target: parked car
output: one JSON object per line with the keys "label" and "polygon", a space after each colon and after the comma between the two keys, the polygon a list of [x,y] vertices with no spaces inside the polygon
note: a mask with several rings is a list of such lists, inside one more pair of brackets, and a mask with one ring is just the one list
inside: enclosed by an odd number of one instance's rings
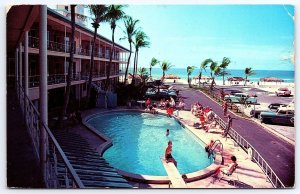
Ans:
{"label": "parked car", "polygon": [[224,100],[228,101],[226,102],[242,103],[255,104],[257,103],[257,99],[256,98],[245,93],[236,93],[233,95],[225,95]]}
{"label": "parked car", "polygon": [[286,107],[287,105],[288,104],[276,103],[271,103],[268,107],[269,109],[277,111],[276,110],[280,107]]}
{"label": "parked car", "polygon": [[148,89],[145,94],[145,98],[149,98],[155,100],[166,99],[170,99],[171,96],[176,102],[177,98],[177,94],[176,91],[172,90],[160,89],[159,93],[158,90],[155,88],[148,88]]}
{"label": "parked car", "polygon": [[259,116],[261,113],[262,112],[274,112],[277,110],[266,108],[256,108],[255,110],[253,109],[250,111],[250,115],[255,118],[259,118]]}
{"label": "parked car", "polygon": [[290,90],[287,88],[280,88],[276,91],[275,92],[276,96],[290,96],[291,94],[291,90]]}
{"label": "parked car", "polygon": [[261,112],[259,117],[262,123],[268,123],[286,125],[290,125],[294,126],[294,110],[292,110],[288,108],[282,107],[284,108],[277,108],[279,109],[275,112]]}
{"label": "parked car", "polygon": [[225,89],[223,90],[226,96],[227,95],[233,95],[237,93],[242,93],[242,91],[234,89]]}

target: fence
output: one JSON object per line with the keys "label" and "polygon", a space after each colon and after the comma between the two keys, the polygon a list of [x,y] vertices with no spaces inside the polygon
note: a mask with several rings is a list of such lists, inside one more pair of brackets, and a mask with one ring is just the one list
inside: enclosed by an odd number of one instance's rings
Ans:
{"label": "fence", "polygon": [[[261,168],[266,175],[268,179],[275,188],[285,188],[284,184],[281,181],[276,174],[272,169],[270,166],[263,158],[259,153],[257,150],[255,150],[253,146],[249,143],[232,128],[230,128],[229,133],[230,137],[246,152],[248,153],[252,151],[252,160],[257,163],[260,168]],[[221,127],[224,128],[225,128],[227,124],[221,118],[215,114],[216,116],[216,120]]]}
{"label": "fence", "polygon": [[27,129],[31,137],[37,156],[40,160],[39,149],[40,151],[40,132],[41,134],[40,123],[46,131],[47,138],[46,139],[47,143],[46,144],[47,155],[46,162],[46,169],[43,170],[46,172],[46,177],[44,181],[47,188],[84,188],[83,184],[75,171],[49,128],[40,119],[39,113],[36,108],[25,94],[23,88],[17,85],[17,92],[19,99],[22,113],[25,117],[25,121]]}

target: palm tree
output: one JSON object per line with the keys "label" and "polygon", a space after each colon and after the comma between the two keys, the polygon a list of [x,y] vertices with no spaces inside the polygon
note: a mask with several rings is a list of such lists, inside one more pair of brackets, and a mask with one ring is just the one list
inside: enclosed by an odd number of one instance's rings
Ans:
{"label": "palm tree", "polygon": [[137,32],[136,26],[139,21],[140,20],[135,20],[131,17],[130,16],[126,16],[124,22],[124,26],[125,24],[126,31],[124,31],[125,35],[125,37],[120,39],[127,39],[129,43],[130,47],[130,51],[127,64],[125,73],[124,84],[127,82],[127,78],[128,70],[130,62],[131,55],[132,51],[132,47],[133,37]]}
{"label": "palm tree", "polygon": [[216,64],[218,63],[213,61],[210,66],[211,74],[212,82],[210,88],[212,90],[215,83],[215,76],[218,76],[220,74],[221,70],[220,66],[219,66]]}
{"label": "palm tree", "polygon": [[213,61],[211,61],[210,68],[211,73],[210,71],[211,78],[213,78],[213,73],[217,65],[217,62]]}
{"label": "palm tree", "polygon": [[152,67],[153,67],[160,62],[155,58],[154,57],[151,59],[150,68],[150,78],[152,78]]}
{"label": "palm tree", "polygon": [[188,80],[189,88],[193,87],[191,85],[190,77],[196,67],[194,66],[188,66],[187,68]]}
{"label": "palm tree", "polygon": [[94,29],[94,34],[93,38],[91,55],[90,68],[89,78],[88,82],[87,95],[87,107],[91,102],[90,95],[91,91],[92,81],[94,66],[94,57],[95,43],[97,34],[97,30],[99,27],[101,22],[103,22],[107,20],[107,15],[108,7],[105,5],[89,5],[90,12],[94,17],[92,20],[94,21],[91,23]]}
{"label": "palm tree", "polygon": [[221,64],[220,65],[221,71],[220,73],[223,79],[223,85],[225,85],[225,78],[224,80],[225,75],[229,75],[229,74],[226,70],[226,69],[230,62],[231,62],[229,58],[225,57],[224,57]]}
{"label": "palm tree", "polygon": [[212,59],[205,59],[201,64],[200,68],[199,77],[199,87],[200,85],[200,81],[202,77],[202,70],[205,70],[207,68],[208,64],[213,62]]}
{"label": "palm tree", "polygon": [[144,67],[140,68],[139,67],[138,73],[139,73],[142,80],[143,80],[143,85],[145,82],[145,80],[149,77],[148,74],[149,76],[147,69]]}
{"label": "palm tree", "polygon": [[114,35],[116,26],[116,22],[124,17],[125,14],[122,9],[126,6],[123,5],[110,5],[108,8],[107,17],[110,23],[111,28],[112,32],[112,47],[110,55],[110,59],[108,68],[106,70],[106,77],[107,75],[106,82],[106,88],[105,86],[106,91],[108,90],[109,86],[110,78],[109,80],[111,66],[112,62],[112,58],[114,54],[115,43],[114,39]]}
{"label": "palm tree", "polygon": [[213,73],[212,82],[210,88],[211,92],[215,84],[215,76],[220,76],[221,74],[221,70],[223,69],[219,66],[217,64],[214,68]]}
{"label": "palm tree", "polygon": [[244,86],[246,86],[246,84],[248,76],[254,75],[256,73],[251,69],[253,68],[250,68],[246,67],[244,73],[245,71],[245,81]]}
{"label": "palm tree", "polygon": [[63,119],[66,113],[67,108],[69,103],[71,86],[72,76],[72,70],[74,58],[74,47],[75,21],[75,9],[76,5],[70,5],[71,9],[71,27],[70,46],[70,53],[68,71],[67,78],[66,83],[67,81],[66,90],[64,96],[64,102],[63,107],[60,113],[57,125],[59,129],[60,127],[61,129]]}
{"label": "palm tree", "polygon": [[[148,37],[143,31],[137,31],[136,35],[135,36],[135,41],[133,43],[135,47],[134,65],[134,70],[133,75],[135,75],[137,71],[137,69],[138,63],[137,65],[138,59],[138,55],[139,49],[144,47],[148,47],[150,43],[151,42],[147,41]],[[136,83],[135,82],[135,77],[133,77],[132,84]]]}
{"label": "palm tree", "polygon": [[172,66],[171,63],[165,60],[164,60],[161,65],[161,70],[162,68],[163,72],[162,80],[164,80],[165,74],[165,72],[169,70]]}

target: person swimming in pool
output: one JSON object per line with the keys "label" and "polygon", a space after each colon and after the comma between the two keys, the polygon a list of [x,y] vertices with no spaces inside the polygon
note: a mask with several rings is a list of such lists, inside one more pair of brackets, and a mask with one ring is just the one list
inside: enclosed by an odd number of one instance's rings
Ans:
{"label": "person swimming in pool", "polygon": [[168,128],[166,131],[166,136],[168,136],[170,131]]}
{"label": "person swimming in pool", "polygon": [[173,158],[172,153],[172,142],[170,139],[168,142],[168,145],[165,151],[165,161],[166,159],[167,163],[169,162],[173,162],[176,167],[177,167],[177,161]]}

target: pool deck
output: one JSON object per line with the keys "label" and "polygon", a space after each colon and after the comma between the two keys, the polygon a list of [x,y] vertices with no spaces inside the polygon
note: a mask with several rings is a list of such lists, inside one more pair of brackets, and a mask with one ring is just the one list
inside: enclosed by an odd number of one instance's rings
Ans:
{"label": "pool deck", "polygon": [[[226,139],[222,138],[220,133],[207,133],[203,130],[192,127],[193,123],[198,119],[189,111],[179,111],[179,115],[178,119],[192,132],[204,142],[207,143],[212,139],[215,140],[219,140],[222,142],[224,149],[223,156],[224,154],[225,164],[229,162],[231,155],[235,155],[237,158],[238,167],[233,174],[229,177],[225,175],[223,179],[214,181],[214,178],[210,176],[210,177],[196,181],[191,182],[187,183],[188,188],[273,188],[271,184],[267,179],[265,175],[258,165],[250,160],[246,152],[240,148],[236,146],[233,140],[229,138]],[[77,125],[72,128],[73,131],[82,135],[89,141],[91,145],[94,149],[99,151],[105,142],[105,140],[99,140],[99,137],[95,137],[95,134],[91,132],[88,128],[84,127],[81,125]],[[130,182],[134,187],[141,188],[169,188],[168,184],[149,184],[142,183]],[[82,112],[83,118],[91,115],[108,111],[106,110],[94,109]],[[162,113],[165,113],[165,110],[157,110]]]}

